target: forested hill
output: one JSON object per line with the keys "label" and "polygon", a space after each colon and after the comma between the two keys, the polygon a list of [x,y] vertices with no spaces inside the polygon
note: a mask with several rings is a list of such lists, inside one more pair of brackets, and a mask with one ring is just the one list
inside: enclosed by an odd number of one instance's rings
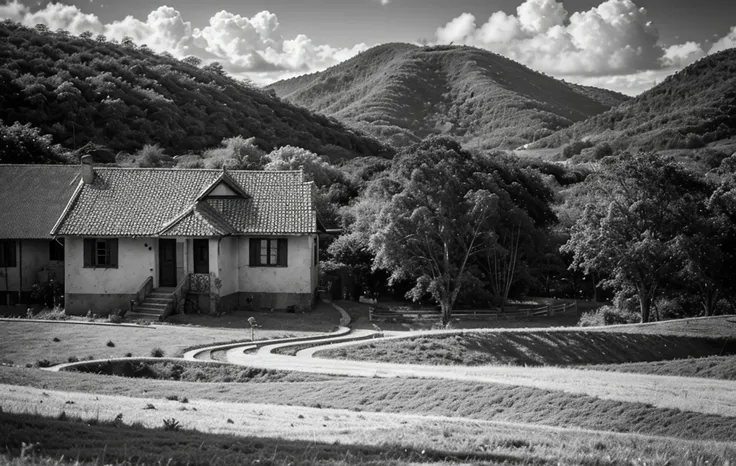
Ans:
{"label": "forested hill", "polygon": [[52,136],[53,142],[73,150],[91,141],[116,151],[136,151],[146,144],[158,144],[170,155],[201,151],[219,145],[223,138],[236,136],[255,137],[258,145],[266,151],[285,145],[293,145],[336,158],[349,158],[360,155],[392,156],[392,151],[374,139],[354,132],[335,120],[282,101],[267,93],[226,76],[218,65],[202,67],[137,47],[131,42],[120,44],[107,42],[103,37],[77,37],[62,33],[42,32],[7,21],[0,23],[0,118],[6,126],[18,122],[31,125]]}
{"label": "forested hill", "polygon": [[729,49],[704,58],[684,69],[638,97],[608,111],[565,129],[537,143],[536,147],[558,147],[571,142],[584,140],[593,143],[608,143],[615,148],[638,148],[649,150],[684,148],[695,148],[736,135],[736,49]]}
{"label": "forested hill", "polygon": [[395,43],[377,46],[325,71],[278,82],[267,87],[285,99],[307,108],[336,118],[371,134],[395,147],[405,146],[433,134],[442,134],[455,137],[467,146],[490,148],[514,148],[545,136],[609,109],[612,102],[618,103],[626,97],[601,92],[600,96],[588,89],[572,86],[493,53],[472,47],[456,46],[423,47]]}

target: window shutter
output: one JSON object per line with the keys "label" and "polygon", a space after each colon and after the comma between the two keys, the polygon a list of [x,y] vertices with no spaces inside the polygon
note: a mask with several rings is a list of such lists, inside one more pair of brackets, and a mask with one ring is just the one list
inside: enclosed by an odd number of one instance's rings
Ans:
{"label": "window shutter", "polygon": [[8,266],[11,267],[15,267],[17,266],[16,259],[16,242],[15,240],[11,240],[7,242],[9,250],[8,258],[9,258],[8,262]]}
{"label": "window shutter", "polygon": [[260,240],[253,238],[249,238],[250,257],[249,264],[251,266],[256,266],[260,265],[259,259],[260,255]]}
{"label": "window shutter", "polygon": [[108,246],[110,254],[110,267],[114,268],[118,268],[118,239],[108,239]]}
{"label": "window shutter", "polygon": [[278,254],[277,261],[279,266],[287,267],[288,247],[288,239],[278,239]]}
{"label": "window shutter", "polygon": [[94,260],[93,262],[95,244],[95,240],[91,238],[84,238],[84,262],[83,267],[94,267]]}

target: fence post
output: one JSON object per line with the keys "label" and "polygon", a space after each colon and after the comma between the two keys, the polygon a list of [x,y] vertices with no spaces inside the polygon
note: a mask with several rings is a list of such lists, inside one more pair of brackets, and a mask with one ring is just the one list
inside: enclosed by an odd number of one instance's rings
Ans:
{"label": "fence post", "polygon": [[373,321],[373,307],[369,307],[369,321]]}
{"label": "fence post", "polygon": [[548,303],[546,304],[547,308],[547,314],[548,316],[552,316],[554,314],[553,307],[551,303]]}

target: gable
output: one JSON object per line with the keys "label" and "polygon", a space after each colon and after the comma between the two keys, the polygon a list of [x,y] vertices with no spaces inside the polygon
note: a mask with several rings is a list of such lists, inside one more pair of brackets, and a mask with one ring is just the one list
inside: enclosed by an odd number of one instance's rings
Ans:
{"label": "gable", "polygon": [[241,197],[240,193],[237,193],[230,187],[224,182],[220,182],[210,191],[207,197]]}

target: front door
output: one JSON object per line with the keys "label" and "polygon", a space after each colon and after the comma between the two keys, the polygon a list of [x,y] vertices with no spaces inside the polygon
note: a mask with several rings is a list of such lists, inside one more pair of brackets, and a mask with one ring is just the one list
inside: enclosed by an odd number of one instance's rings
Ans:
{"label": "front door", "polygon": [[193,239],[193,252],[194,258],[193,263],[194,269],[194,273],[199,274],[209,274],[209,239]]}
{"label": "front door", "polygon": [[159,287],[174,287],[177,285],[176,280],[176,240],[172,239],[159,239]]}

